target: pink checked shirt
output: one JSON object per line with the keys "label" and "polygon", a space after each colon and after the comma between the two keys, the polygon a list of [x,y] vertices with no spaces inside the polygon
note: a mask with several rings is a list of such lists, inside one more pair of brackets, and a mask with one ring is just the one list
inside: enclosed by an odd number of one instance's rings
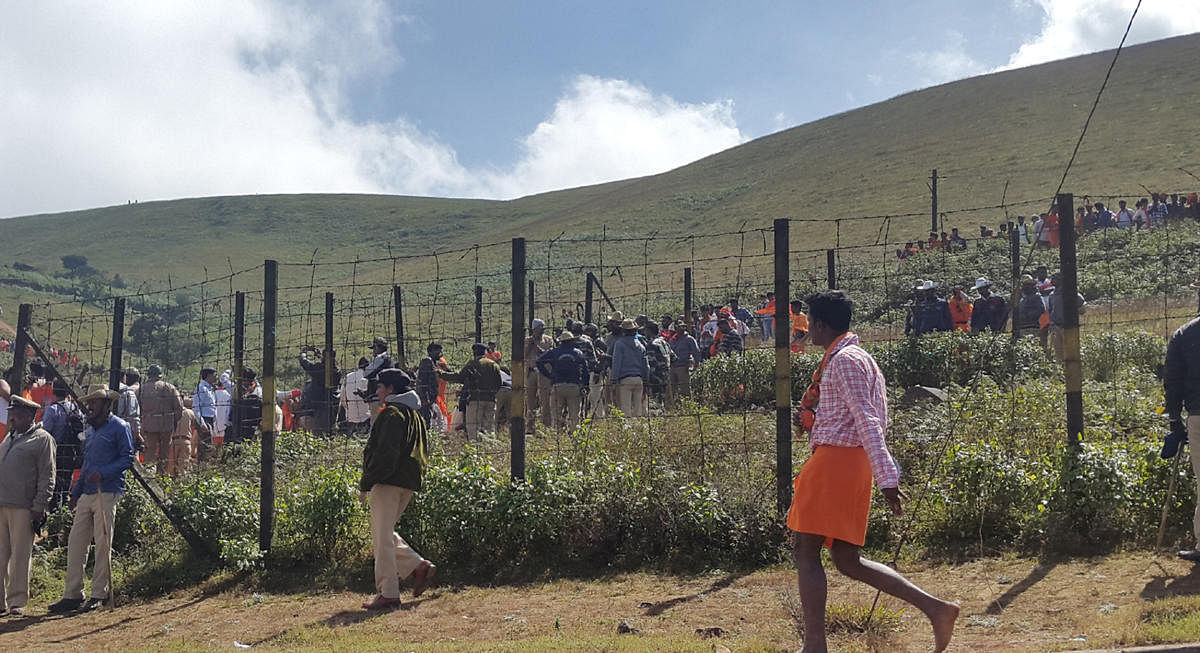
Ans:
{"label": "pink checked shirt", "polygon": [[885,433],[887,422],[887,395],[883,374],[869,353],[858,345],[859,339],[857,335],[848,335],[838,345],[829,359],[820,383],[820,397],[815,420],[809,439],[813,450],[819,445],[850,447],[863,447],[867,454],[876,484],[881,488],[896,488],[899,483],[899,468],[886,446]]}

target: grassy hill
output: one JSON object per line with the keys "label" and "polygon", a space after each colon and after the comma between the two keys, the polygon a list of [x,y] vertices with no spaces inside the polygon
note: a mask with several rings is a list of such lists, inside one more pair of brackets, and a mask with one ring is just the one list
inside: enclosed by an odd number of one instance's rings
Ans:
{"label": "grassy hill", "polygon": [[[81,254],[106,275],[119,273],[130,283],[198,280],[274,258],[293,261],[350,259],[414,253],[504,241],[514,236],[550,239],[562,233],[658,234],[681,235],[768,226],[774,217],[837,219],[868,215],[919,214],[893,220],[887,227],[891,240],[916,237],[928,228],[929,193],[926,185],[931,167],[940,170],[940,210],[948,212],[945,226],[961,226],[967,234],[1003,218],[1003,210],[955,213],[963,208],[1050,197],[1054,190],[1113,54],[1107,51],[1014,71],[991,74],[921,90],[764,137],[662,174],[504,201],[467,200],[368,195],[269,195],[183,199],[0,220],[0,261],[25,263],[46,272],[58,270],[62,254]],[[1064,190],[1080,193],[1144,195],[1141,185],[1172,192],[1200,185],[1177,167],[1200,169],[1200,121],[1193,110],[1200,102],[1200,34],[1126,48],[1121,57]],[[793,226],[793,247],[801,249],[875,242],[883,227],[878,220],[848,220],[835,230],[827,222]],[[604,256],[615,264],[642,263],[643,247],[611,245]],[[730,251],[730,240],[696,242],[699,257]],[[486,251],[483,265],[494,271],[506,269],[504,247]],[[475,260],[445,260],[439,273],[449,276]],[[9,288],[0,293],[0,303],[21,299],[28,291]],[[1012,213],[1029,213],[1036,205],[1014,206]],[[663,246],[652,257],[661,261],[671,247]]]}

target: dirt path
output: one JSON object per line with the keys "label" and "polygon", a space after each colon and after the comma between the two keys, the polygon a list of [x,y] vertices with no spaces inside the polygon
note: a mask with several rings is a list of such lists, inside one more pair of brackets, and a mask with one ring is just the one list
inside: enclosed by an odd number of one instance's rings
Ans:
{"label": "dirt path", "polygon": [[[435,588],[401,611],[367,615],[358,605],[365,597],[359,594],[275,595],[230,592],[204,597],[190,592],[67,618],[42,616],[47,596],[38,599],[27,618],[0,620],[0,638],[5,650],[153,650],[165,647],[186,650],[232,650],[237,642],[259,649],[374,650],[388,641],[404,650],[554,650],[559,648],[653,650],[643,642],[662,641],[687,650],[714,650],[712,642],[700,640],[696,630],[717,627],[724,630],[719,642],[733,650],[795,650],[799,642],[783,597],[794,594],[794,574],[784,567],[743,576],[720,574],[691,578],[632,573],[603,581],[565,581],[516,587],[478,588]],[[917,583],[938,594],[961,601],[963,608],[952,651],[1043,650],[1108,646],[1144,639],[1142,615],[1150,600],[1200,593],[1200,567],[1169,558],[1122,554],[1099,560],[1040,566],[1029,560],[987,560],[958,566],[906,571]],[[902,614],[899,634],[877,650],[927,651],[932,638],[922,617],[909,609]],[[829,602],[869,606],[874,593],[831,572]],[[836,650],[871,650],[859,637],[844,634],[833,639]],[[641,634],[616,636],[617,626],[624,619]],[[535,644],[551,637],[562,646]],[[893,609],[903,607],[893,601],[884,601]],[[1184,633],[1174,639],[1197,639]]]}

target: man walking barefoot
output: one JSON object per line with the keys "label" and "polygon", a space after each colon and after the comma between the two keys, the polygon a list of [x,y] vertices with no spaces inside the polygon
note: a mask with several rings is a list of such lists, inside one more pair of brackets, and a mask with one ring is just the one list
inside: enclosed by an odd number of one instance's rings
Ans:
{"label": "man walking barefoot", "polygon": [[921,610],[932,622],[936,651],[944,651],[950,641],[959,606],[935,597],[918,588],[893,569],[860,556],[860,548],[865,542],[873,477],[895,515],[902,515],[899,469],[886,447],[887,401],[884,377],[872,357],[858,345],[859,338],[849,331],[853,305],[845,294],[835,289],[808,297],[811,343],[825,347],[826,352],[803,399],[796,420],[802,430],[808,430],[812,453],[794,482],[795,492],[786,524],[794,533],[794,551],[805,626],[803,653],[827,652],[825,634],[826,578],[821,559],[821,546],[828,548],[835,566],[844,575],[904,600]]}

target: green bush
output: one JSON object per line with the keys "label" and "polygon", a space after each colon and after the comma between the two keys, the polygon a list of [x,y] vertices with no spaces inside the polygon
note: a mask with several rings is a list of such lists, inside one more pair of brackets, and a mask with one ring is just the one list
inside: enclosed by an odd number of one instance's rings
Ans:
{"label": "green bush", "polygon": [[220,552],[222,560],[240,567],[247,566],[257,561],[257,537],[259,518],[259,505],[257,492],[233,480],[214,474],[184,477],[171,486],[169,492],[174,506],[198,534],[207,541],[211,550]]}
{"label": "green bush", "polygon": [[342,468],[321,468],[313,474],[290,485],[278,500],[279,550],[285,555],[308,561],[335,561],[361,555],[370,541],[370,526],[367,508],[358,499],[358,471]]}
{"label": "green bush", "polygon": [[1103,382],[1115,380],[1121,373],[1136,367],[1142,370],[1153,371],[1165,360],[1166,344],[1162,337],[1142,331],[1131,332],[1107,332],[1083,337],[1081,344],[1081,356],[1084,373],[1087,378]]}

